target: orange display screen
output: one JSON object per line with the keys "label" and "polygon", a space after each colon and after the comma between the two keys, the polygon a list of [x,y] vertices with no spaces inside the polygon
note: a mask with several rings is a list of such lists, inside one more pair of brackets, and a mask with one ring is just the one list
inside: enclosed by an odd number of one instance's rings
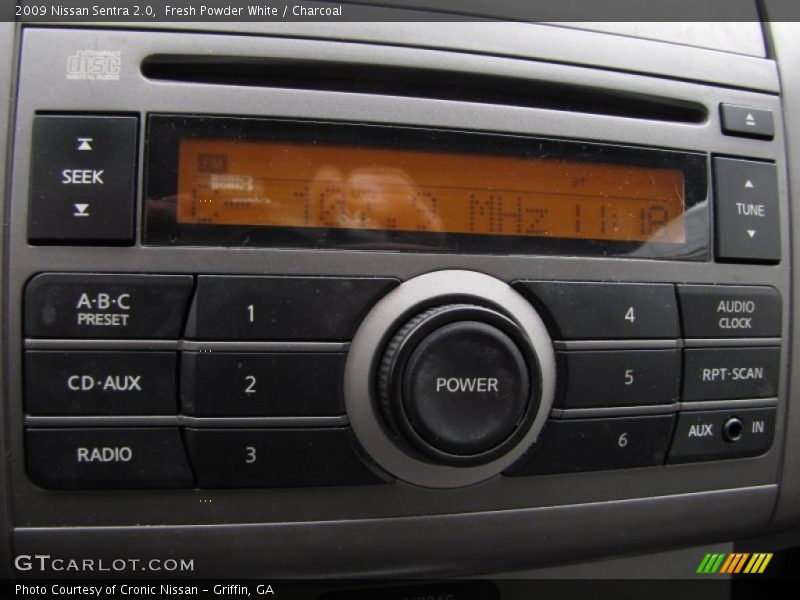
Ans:
{"label": "orange display screen", "polygon": [[682,170],[537,158],[261,141],[242,141],[184,138],[179,143],[177,222],[195,224],[449,233],[671,243],[684,243],[684,178]]}

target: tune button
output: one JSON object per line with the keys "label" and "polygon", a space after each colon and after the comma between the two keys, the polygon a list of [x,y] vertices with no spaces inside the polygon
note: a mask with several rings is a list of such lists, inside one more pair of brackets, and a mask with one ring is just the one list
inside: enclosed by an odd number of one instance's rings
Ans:
{"label": "tune button", "polygon": [[448,305],[426,311],[402,327],[388,345],[379,374],[380,401],[385,417],[401,441],[436,462],[457,465],[467,465],[484,463],[501,454],[525,432],[538,407],[539,385],[538,366],[528,341],[514,322],[496,310],[472,305]]}

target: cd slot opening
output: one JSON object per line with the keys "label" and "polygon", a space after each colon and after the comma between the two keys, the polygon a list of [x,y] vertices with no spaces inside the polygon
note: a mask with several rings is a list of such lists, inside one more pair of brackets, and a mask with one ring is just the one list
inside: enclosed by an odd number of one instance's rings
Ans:
{"label": "cd slot opening", "polygon": [[142,75],[152,80],[202,84],[265,87],[412,97],[542,109],[650,120],[699,124],[707,119],[707,109],[699,103],[638,93],[488,74],[370,64],[361,64],[317,60],[269,59],[246,57],[215,57],[191,55],[160,55],[146,57],[141,64]]}

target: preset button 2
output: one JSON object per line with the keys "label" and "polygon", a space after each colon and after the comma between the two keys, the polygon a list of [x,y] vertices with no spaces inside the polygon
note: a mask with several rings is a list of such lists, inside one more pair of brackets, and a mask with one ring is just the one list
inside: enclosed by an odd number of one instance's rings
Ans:
{"label": "preset button 2", "polygon": [[182,356],[182,406],[185,413],[200,416],[334,416],[345,414],[342,384],[345,354],[299,353],[204,353],[184,352]]}

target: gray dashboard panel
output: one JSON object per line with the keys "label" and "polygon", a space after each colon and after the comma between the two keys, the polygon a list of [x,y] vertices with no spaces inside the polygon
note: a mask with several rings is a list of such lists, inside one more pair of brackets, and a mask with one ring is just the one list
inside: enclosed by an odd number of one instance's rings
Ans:
{"label": "gray dashboard panel", "polygon": [[[651,71],[669,63],[666,74],[685,81],[548,62],[554,53],[540,52],[541,35],[525,46],[520,25],[507,28],[515,58],[466,52],[481,43],[480,30],[497,43],[495,24],[484,30],[454,27],[463,44],[457,52],[416,47],[431,25],[387,27],[381,44],[317,40],[314,27],[291,26],[292,36],[236,36],[99,29],[28,28],[24,33],[13,168],[8,230],[6,343],[8,443],[11,457],[22,457],[21,350],[21,289],[30,275],[43,271],[389,275],[405,279],[436,269],[472,269],[508,281],[524,279],[614,280],[652,282],[749,283],[775,286],[784,297],[782,363],[788,364],[791,316],[789,261],[773,266],[560,257],[489,256],[376,252],[201,248],[93,248],[28,246],[26,235],[31,123],[36,111],[117,113],[174,112],[335,120],[481,130],[625,143],[771,160],[778,163],[783,257],[789,257],[790,237],[783,130],[774,61],[592,33],[542,27],[536,31],[561,41],[564,62],[614,64],[624,50],[640,49],[630,70]],[[767,527],[777,494],[788,402],[788,374],[783,370],[779,390],[779,425],[772,450],[760,458],[621,471],[492,480],[457,490],[429,490],[401,483],[385,486],[304,490],[191,490],[144,492],[47,492],[28,482],[20,459],[10,461],[16,551],[40,548],[68,552],[89,543],[101,554],[113,553],[121,544],[151,554],[168,540],[174,552],[202,552],[225,547],[242,575],[264,571],[285,575],[334,574],[451,574],[513,568],[662,546],[707,542],[754,534]],[[149,81],[138,70],[142,58],[157,53],[309,58],[429,67],[471,73],[493,73],[693,101],[706,106],[709,116],[703,124],[672,123],[539,109],[358,94]],[[773,143],[722,136],[716,106],[722,101],[774,110],[777,128]],[[63,77],[66,57],[85,47],[121,51],[123,59],[120,82],[70,82]],[[607,41],[606,49],[587,58],[587,41]],[[360,29],[379,38],[378,24],[367,24]],[[674,54],[699,59],[679,67]],[[586,531],[605,543],[582,544]],[[140,172],[145,132],[140,128]],[[518,57],[541,54],[543,62]],[[700,78],[726,87],[696,83]]]}

